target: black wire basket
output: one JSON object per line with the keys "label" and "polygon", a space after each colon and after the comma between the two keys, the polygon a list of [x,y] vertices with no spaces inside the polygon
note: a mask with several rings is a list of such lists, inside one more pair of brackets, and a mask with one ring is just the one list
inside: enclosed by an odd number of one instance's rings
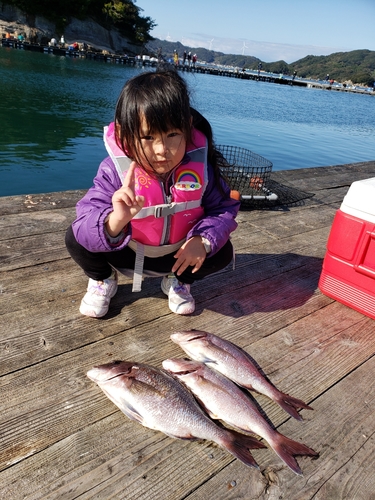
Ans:
{"label": "black wire basket", "polygon": [[216,149],[218,153],[218,163],[223,176],[231,190],[238,191],[241,201],[245,204],[250,204],[254,201],[269,200],[276,200],[278,196],[267,189],[267,182],[269,181],[272,168],[272,162],[261,156],[247,149],[235,146],[217,145]]}

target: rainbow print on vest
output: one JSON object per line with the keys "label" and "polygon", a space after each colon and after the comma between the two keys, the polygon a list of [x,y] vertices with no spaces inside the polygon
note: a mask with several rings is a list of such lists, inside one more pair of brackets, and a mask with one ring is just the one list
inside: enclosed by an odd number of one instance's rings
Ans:
{"label": "rainbow print on vest", "polygon": [[202,188],[202,181],[196,172],[190,169],[184,169],[176,178],[174,185],[177,190],[186,191],[193,191]]}

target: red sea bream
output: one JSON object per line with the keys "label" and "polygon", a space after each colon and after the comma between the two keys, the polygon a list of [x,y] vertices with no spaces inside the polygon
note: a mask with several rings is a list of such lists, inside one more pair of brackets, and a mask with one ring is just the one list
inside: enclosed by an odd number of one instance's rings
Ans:
{"label": "red sea bream", "polygon": [[264,444],[252,436],[248,436],[222,427],[213,422],[201,408],[189,390],[168,372],[145,364],[122,361],[116,361],[103,365],[97,366],[88,371],[87,376],[97,384],[114,404],[130,418],[137,421],[146,427],[163,432],[172,438],[189,439],[202,439],[214,441],[248,466],[258,467],[249,449],[264,448]]}
{"label": "red sea bream", "polygon": [[296,409],[302,408],[311,410],[312,408],[302,401],[280,391],[264,377],[255,365],[249,354],[239,347],[232,343],[213,334],[203,331],[194,330],[177,332],[171,335],[171,340],[176,343],[194,360],[203,362],[208,366],[218,371],[230,379],[238,385],[265,395],[280,405],[285,411],[298,420],[302,420],[302,418]]}
{"label": "red sea bream", "polygon": [[318,456],[316,452],[303,444],[288,438],[277,431],[267,422],[248,395],[234,383],[222,374],[207,367],[204,363],[181,359],[168,359],[163,362],[163,367],[174,375],[191,390],[211,417],[222,420],[241,431],[254,433],[266,440],[278,456],[297,474],[303,474],[294,456],[299,455]]}

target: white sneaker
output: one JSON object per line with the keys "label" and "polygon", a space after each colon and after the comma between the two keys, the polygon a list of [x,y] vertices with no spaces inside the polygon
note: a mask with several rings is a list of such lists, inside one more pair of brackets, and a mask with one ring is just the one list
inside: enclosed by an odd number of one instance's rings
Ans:
{"label": "white sneaker", "polygon": [[169,301],[169,307],[172,312],[183,315],[192,314],[195,310],[195,301],[190,292],[190,285],[179,282],[177,278],[173,275],[163,277],[161,284],[161,289],[164,294],[168,295]]}
{"label": "white sneaker", "polygon": [[108,311],[111,298],[116,294],[118,286],[117,272],[113,271],[110,277],[102,281],[96,281],[90,278],[88,284],[87,291],[81,302],[79,311],[84,315],[97,318],[103,317]]}

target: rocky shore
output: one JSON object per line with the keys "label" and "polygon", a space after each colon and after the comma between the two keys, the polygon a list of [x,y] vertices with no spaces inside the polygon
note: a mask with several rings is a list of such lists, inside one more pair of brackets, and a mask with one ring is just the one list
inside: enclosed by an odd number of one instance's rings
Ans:
{"label": "rocky shore", "polygon": [[0,2],[0,34],[4,37],[7,32],[16,37],[18,34],[23,34],[26,40],[46,44],[53,38],[59,40],[63,34],[66,43],[69,44],[76,42],[81,43],[86,43],[96,49],[117,54],[137,54],[141,52],[141,47],[132,43],[121,35],[116,29],[108,30],[101,26],[92,19],[87,19],[84,21],[72,18],[62,34],[56,31],[55,24],[40,16],[28,15],[16,7]]}

